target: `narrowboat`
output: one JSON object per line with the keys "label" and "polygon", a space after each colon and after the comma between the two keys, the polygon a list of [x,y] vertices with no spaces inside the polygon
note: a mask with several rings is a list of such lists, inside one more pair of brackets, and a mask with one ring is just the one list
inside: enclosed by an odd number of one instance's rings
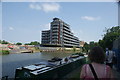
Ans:
{"label": "narrowboat", "polygon": [[15,76],[15,80],[25,80],[29,79],[28,80],[32,79],[32,80],[34,79],[41,80],[45,79],[46,80],[46,79],[51,80],[63,78],[64,76],[68,74],[72,71],[79,67],[85,63],[85,57],[80,55],[74,54],[76,55],[72,55],[68,57],[66,57],[61,59],[61,58],[56,57],[50,60],[41,62],[34,64],[22,67],[16,69]]}

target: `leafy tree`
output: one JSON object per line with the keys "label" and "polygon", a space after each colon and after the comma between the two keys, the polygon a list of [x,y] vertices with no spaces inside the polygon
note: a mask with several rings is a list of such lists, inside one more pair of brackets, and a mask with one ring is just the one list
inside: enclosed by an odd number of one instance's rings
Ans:
{"label": "leafy tree", "polygon": [[94,41],[91,41],[89,45],[89,48],[92,49],[95,45],[94,46]]}
{"label": "leafy tree", "polygon": [[96,42],[95,41],[94,46],[99,46],[98,42]]}
{"label": "leafy tree", "polygon": [[90,47],[88,43],[85,43],[83,47],[83,52],[89,52],[87,51],[91,48]]}
{"label": "leafy tree", "polygon": [[2,44],[9,44],[9,42],[8,42],[4,40],[3,39]]}
{"label": "leafy tree", "polygon": [[26,43],[23,45],[30,45],[30,43]]}
{"label": "leafy tree", "polygon": [[40,45],[40,43],[36,41],[29,43],[32,45]]}
{"label": "leafy tree", "polygon": [[91,49],[96,46],[99,46],[98,42],[91,41],[89,45],[90,50]]}
{"label": "leafy tree", "polygon": [[89,52],[89,50],[96,46],[99,46],[98,42],[91,41],[89,44],[87,43],[84,44],[83,49],[82,47],[83,52]]}
{"label": "leafy tree", "polygon": [[99,43],[99,47],[100,45],[104,50],[105,48],[105,44],[104,40],[99,40],[98,45]]}
{"label": "leafy tree", "polygon": [[111,48],[112,48],[114,40],[116,40],[120,35],[120,26],[115,26],[117,27],[113,27],[108,29],[107,28],[105,32],[106,32],[104,35],[103,39],[101,40],[99,40],[99,45],[105,49],[106,47]]}
{"label": "leafy tree", "polygon": [[21,45],[23,44],[19,42],[17,43],[15,44],[17,45]]}
{"label": "leafy tree", "polygon": [[40,45],[40,43],[36,41],[28,43],[24,44],[26,45]]}

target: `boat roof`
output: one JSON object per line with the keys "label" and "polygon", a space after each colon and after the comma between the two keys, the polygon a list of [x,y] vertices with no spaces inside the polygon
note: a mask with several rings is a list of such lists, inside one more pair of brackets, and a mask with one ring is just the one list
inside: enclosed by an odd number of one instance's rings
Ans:
{"label": "boat roof", "polygon": [[31,65],[23,67],[23,68],[31,70],[41,69],[40,68],[46,67],[46,65],[42,65],[44,64],[38,66],[34,65]]}

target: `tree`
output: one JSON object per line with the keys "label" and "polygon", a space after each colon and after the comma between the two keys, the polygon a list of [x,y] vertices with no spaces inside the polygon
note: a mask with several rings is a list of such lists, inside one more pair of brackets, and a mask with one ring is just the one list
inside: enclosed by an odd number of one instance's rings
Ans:
{"label": "tree", "polygon": [[91,49],[96,46],[99,46],[98,42],[91,41],[89,44],[89,49]]}
{"label": "tree", "polygon": [[26,43],[23,45],[30,45],[30,43]]}
{"label": "tree", "polygon": [[36,41],[29,43],[32,45],[40,45],[40,43]]}
{"label": "tree", "polygon": [[19,42],[17,43],[15,44],[17,45],[21,45],[23,44]]}
{"label": "tree", "polygon": [[104,50],[105,48],[105,44],[104,40],[99,40],[98,45],[99,43],[99,47],[100,45]]}
{"label": "tree", "polygon": [[40,43],[36,41],[28,43],[25,43],[25,45],[40,45]]}
{"label": "tree", "polygon": [[114,27],[106,29],[105,33],[106,32],[104,35],[103,39],[101,40],[99,40],[99,45],[104,48],[104,49],[108,47],[108,48],[112,48],[113,47],[113,43],[120,35],[120,26],[115,26],[117,27]]}
{"label": "tree", "polygon": [[91,48],[90,47],[88,43],[85,43],[83,47],[83,52],[89,52],[87,51]]}
{"label": "tree", "polygon": [[95,45],[94,46],[94,41],[91,41],[89,44],[89,48],[92,49]]}
{"label": "tree", "polygon": [[2,44],[9,44],[9,42],[8,42],[4,40],[3,39]]}

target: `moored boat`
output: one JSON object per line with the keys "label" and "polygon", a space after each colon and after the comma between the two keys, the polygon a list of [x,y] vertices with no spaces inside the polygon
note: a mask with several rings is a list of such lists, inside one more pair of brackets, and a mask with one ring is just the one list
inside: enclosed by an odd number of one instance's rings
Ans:
{"label": "moored boat", "polygon": [[63,58],[63,59],[58,58],[54,58],[50,60],[34,64],[22,67],[16,69],[15,78],[17,80],[24,80],[32,78],[37,79],[47,79],[51,80],[52,79],[61,78],[63,77],[72,71],[79,67],[83,64],[84,64],[85,58],[84,56],[78,56],[76,55],[75,57],[71,57],[71,56]]}

